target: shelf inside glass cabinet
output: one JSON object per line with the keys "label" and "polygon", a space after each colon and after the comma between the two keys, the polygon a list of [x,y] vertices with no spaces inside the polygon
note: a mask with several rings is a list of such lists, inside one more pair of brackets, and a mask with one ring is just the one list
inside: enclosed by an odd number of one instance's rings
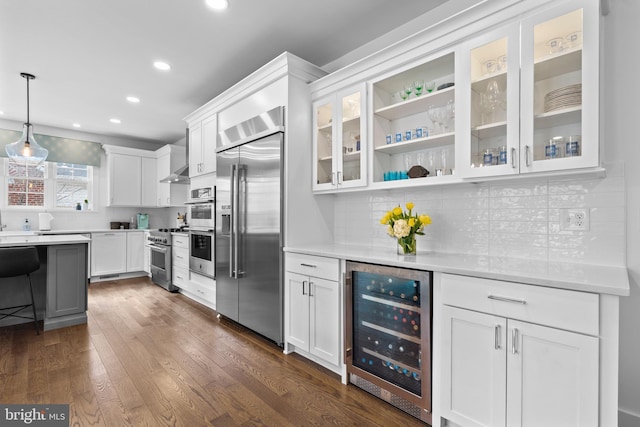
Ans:
{"label": "shelf inside glass cabinet", "polygon": [[391,154],[396,154],[425,149],[454,144],[454,132],[448,132],[427,137],[414,139],[401,142],[382,145],[375,147],[376,152]]}
{"label": "shelf inside glass cabinet", "polygon": [[454,86],[443,89],[414,98],[413,98],[380,108],[375,111],[375,114],[388,120],[394,120],[412,115],[426,112],[430,105],[443,105],[447,103],[447,101],[453,98]]}

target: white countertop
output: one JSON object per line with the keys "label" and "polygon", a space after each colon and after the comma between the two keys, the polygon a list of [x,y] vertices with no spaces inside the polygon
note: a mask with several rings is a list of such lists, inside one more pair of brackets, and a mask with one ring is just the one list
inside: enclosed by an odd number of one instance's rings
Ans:
{"label": "white countertop", "polygon": [[627,269],[623,267],[570,263],[549,262],[512,258],[424,252],[419,251],[415,256],[398,256],[393,245],[388,249],[358,246],[325,244],[309,246],[286,247],[284,252],[293,252],[370,263],[463,275],[565,289],[623,296],[629,295],[629,279]]}
{"label": "white countertop", "polygon": [[5,235],[0,235],[0,247],[32,246],[69,244],[82,243],[90,243],[91,239],[87,237],[76,234],[54,235],[50,235],[44,236],[32,234],[12,235],[8,233]]}
{"label": "white countertop", "polygon": [[106,228],[102,229],[96,228],[98,229],[69,229],[61,230],[63,229],[47,230],[35,230],[34,233],[39,234],[55,235],[56,234],[87,234],[94,233],[117,232],[140,232],[149,231],[149,229],[114,229]]}

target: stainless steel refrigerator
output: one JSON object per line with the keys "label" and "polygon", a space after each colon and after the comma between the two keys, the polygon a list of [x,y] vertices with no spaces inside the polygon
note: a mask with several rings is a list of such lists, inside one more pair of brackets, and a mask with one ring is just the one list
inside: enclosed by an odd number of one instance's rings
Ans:
{"label": "stainless steel refrigerator", "polygon": [[283,108],[278,108],[220,133],[223,147],[217,148],[216,238],[216,308],[218,313],[241,324],[270,339],[282,347],[283,340],[283,288],[282,183],[282,156],[284,135],[283,118]]}

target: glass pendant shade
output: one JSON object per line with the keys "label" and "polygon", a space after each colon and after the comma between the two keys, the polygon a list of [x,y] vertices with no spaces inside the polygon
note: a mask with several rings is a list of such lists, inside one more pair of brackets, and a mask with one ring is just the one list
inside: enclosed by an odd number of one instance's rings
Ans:
{"label": "glass pendant shade", "polygon": [[42,164],[48,156],[48,150],[40,146],[36,141],[33,135],[33,126],[29,123],[24,123],[23,132],[21,137],[18,141],[6,145],[5,148],[8,157],[19,164],[29,166],[36,166]]}

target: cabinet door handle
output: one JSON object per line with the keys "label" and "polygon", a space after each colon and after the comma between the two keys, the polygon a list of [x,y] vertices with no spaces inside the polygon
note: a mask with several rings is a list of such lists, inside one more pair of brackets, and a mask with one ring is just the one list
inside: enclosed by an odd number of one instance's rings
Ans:
{"label": "cabinet door handle", "polygon": [[307,282],[308,281],[303,281],[302,284],[302,293],[303,295],[307,295],[307,293],[305,291],[305,286]]}
{"label": "cabinet door handle", "polygon": [[341,171],[337,171],[337,174],[336,172],[338,179],[338,184],[342,184],[342,182],[343,182],[341,177],[342,175]]}
{"label": "cabinet door handle", "polygon": [[530,154],[531,150],[529,145],[526,145],[525,148],[525,163],[528,168],[531,164],[530,159]]}
{"label": "cabinet door handle", "polygon": [[515,303],[524,305],[526,304],[526,300],[522,299],[513,298],[498,296],[489,294],[487,298],[503,302]]}
{"label": "cabinet door handle", "polygon": [[309,282],[309,291],[308,295],[311,297],[314,296],[311,291],[312,291],[313,282]]}
{"label": "cabinet door handle", "polygon": [[517,328],[514,328],[512,331],[512,354],[514,354],[514,356],[517,352],[517,347],[518,333],[519,333]]}
{"label": "cabinet door handle", "polygon": [[513,169],[515,169],[517,167],[516,160],[516,150],[517,149],[513,148],[511,150],[511,164]]}
{"label": "cabinet door handle", "polygon": [[494,349],[498,350],[502,347],[500,345],[501,325],[495,325],[494,330]]}
{"label": "cabinet door handle", "polygon": [[317,268],[317,265],[310,264],[304,263],[300,263],[300,265],[304,267]]}

